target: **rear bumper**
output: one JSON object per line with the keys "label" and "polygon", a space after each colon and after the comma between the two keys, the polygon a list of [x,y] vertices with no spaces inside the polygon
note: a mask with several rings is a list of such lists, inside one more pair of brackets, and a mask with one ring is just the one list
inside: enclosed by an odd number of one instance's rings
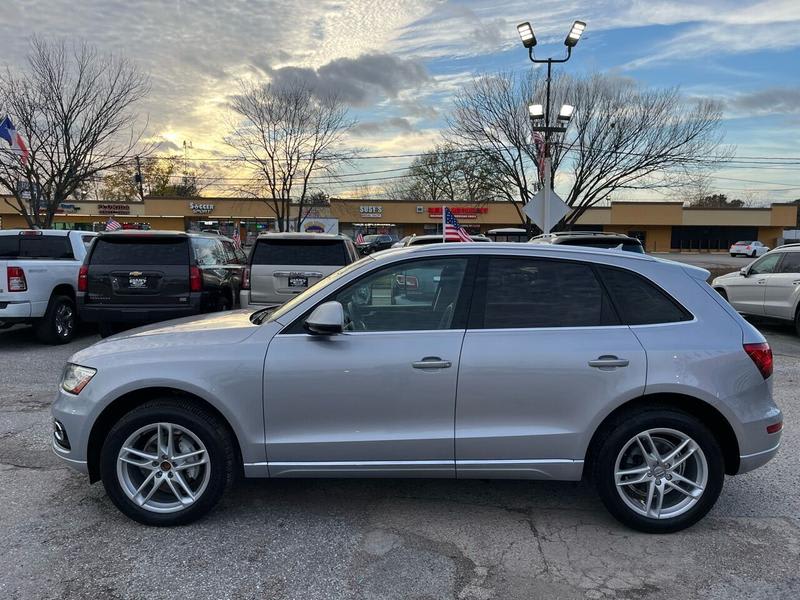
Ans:
{"label": "rear bumper", "polygon": [[30,301],[7,301],[9,302],[3,301],[0,304],[0,322],[23,322],[32,318],[32,306]]}
{"label": "rear bumper", "polygon": [[202,293],[192,293],[187,303],[180,305],[142,305],[104,304],[86,303],[84,296],[78,299],[78,311],[81,319],[88,322],[101,323],[122,323],[145,324],[194,315],[202,313]]}
{"label": "rear bumper", "polygon": [[278,306],[291,299],[294,295],[285,298],[277,299],[273,301],[255,302],[251,302],[250,291],[248,290],[242,290],[240,293],[240,308],[245,308],[258,309],[267,307]]}

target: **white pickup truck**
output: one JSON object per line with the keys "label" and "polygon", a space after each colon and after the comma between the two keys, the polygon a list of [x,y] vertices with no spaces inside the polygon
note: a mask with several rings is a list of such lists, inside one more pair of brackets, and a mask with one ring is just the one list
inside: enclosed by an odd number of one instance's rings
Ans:
{"label": "white pickup truck", "polygon": [[88,246],[95,234],[83,231],[45,230],[17,230],[0,230],[0,327],[8,327],[16,323],[32,323],[38,339],[46,343],[61,344],[69,342],[74,335],[77,321],[76,294],[80,269]]}

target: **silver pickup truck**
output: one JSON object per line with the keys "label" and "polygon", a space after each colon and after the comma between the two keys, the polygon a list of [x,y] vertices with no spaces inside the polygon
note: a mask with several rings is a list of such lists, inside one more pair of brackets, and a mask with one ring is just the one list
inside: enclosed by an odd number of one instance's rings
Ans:
{"label": "silver pickup truck", "polygon": [[0,327],[8,327],[17,323],[31,323],[37,336],[43,342],[51,344],[61,344],[69,342],[75,333],[77,314],[75,301],[80,269],[88,246],[95,234],[83,231],[45,230],[0,230]]}

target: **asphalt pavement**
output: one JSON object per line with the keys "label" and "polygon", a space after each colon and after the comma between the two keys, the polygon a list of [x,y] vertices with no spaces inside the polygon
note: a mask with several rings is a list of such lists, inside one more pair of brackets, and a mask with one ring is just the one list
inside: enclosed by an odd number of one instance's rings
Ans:
{"label": "asphalt pavement", "polygon": [[49,405],[67,356],[99,339],[90,333],[63,347],[38,345],[29,328],[17,327],[0,334],[0,598],[19,599],[259,598],[282,599],[458,599],[687,598],[754,599],[797,598],[800,594],[800,461],[798,386],[800,379],[800,340],[789,328],[761,325],[775,351],[775,396],[785,415],[784,444],[777,458],[762,469],[739,477],[728,477],[718,504],[706,518],[688,531],[666,536],[644,535],[622,527],[607,514],[591,487],[584,483],[481,480],[255,480],[239,483],[210,516],[191,526],[171,529],[148,528],[129,521],[112,506],[100,483],[90,487],[86,478],[63,467],[50,451]]}

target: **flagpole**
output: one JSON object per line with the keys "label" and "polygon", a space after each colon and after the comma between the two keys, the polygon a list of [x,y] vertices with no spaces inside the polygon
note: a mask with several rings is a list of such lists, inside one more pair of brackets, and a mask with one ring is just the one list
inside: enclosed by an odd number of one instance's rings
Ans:
{"label": "flagpole", "polygon": [[446,215],[445,217],[446,206],[442,205],[442,242],[445,243],[446,241]]}

